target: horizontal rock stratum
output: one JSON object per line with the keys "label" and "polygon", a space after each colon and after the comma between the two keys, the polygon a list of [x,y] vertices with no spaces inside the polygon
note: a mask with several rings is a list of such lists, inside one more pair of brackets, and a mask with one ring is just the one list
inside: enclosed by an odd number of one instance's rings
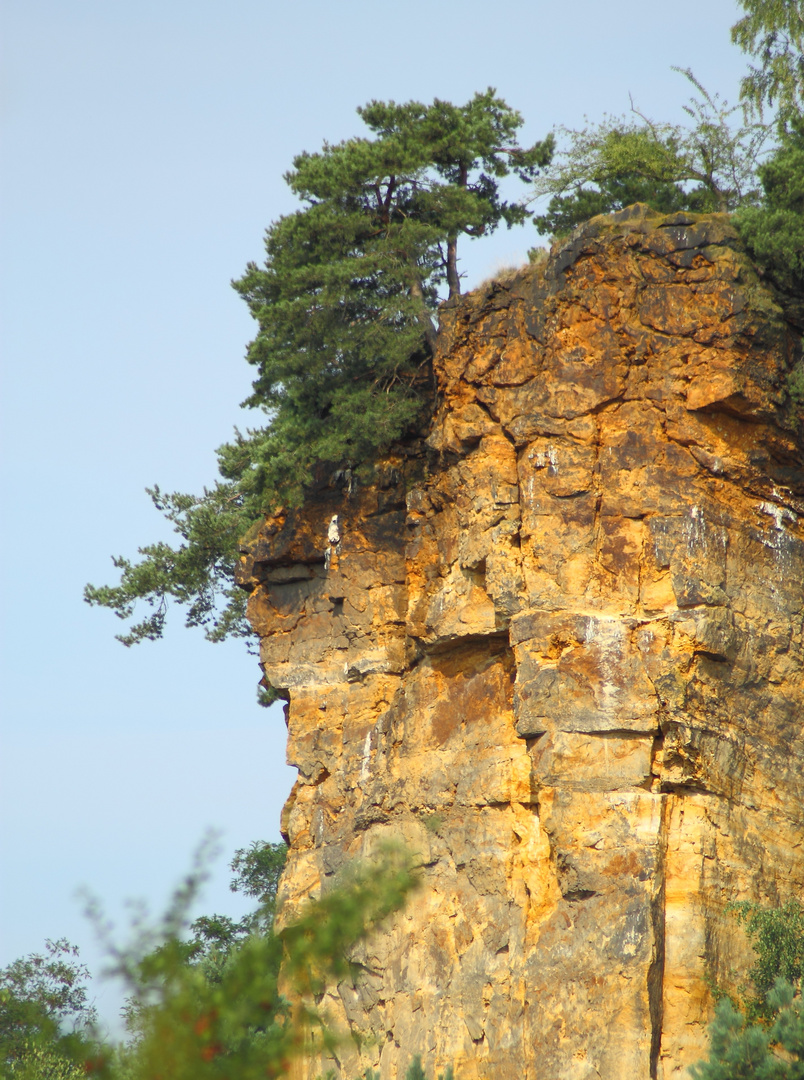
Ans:
{"label": "horizontal rock stratum", "polygon": [[430,1077],[452,1064],[458,1080],[671,1080],[704,1054],[712,1005],[706,979],[727,980],[748,961],[745,942],[726,905],[741,898],[773,903],[804,895],[804,480],[801,431],[785,388],[802,343],[758,278],[725,217],[655,216],[638,207],[588,223],[546,261],[443,307],[437,359],[438,402],[429,438],[391,455],[367,486],[343,474],[313,490],[301,511],[271,519],[243,556],[241,575],[267,681],[288,693],[288,759],[300,771],[283,816],[291,853],[282,888],[284,918],[382,837],[398,837],[420,854],[426,885],[386,931],[355,952],[364,978],[332,987],[324,1003],[334,1018],[365,1037],[361,1047],[345,1043],[334,1059],[309,1059],[297,1073],[309,1080],[328,1071],[356,1080],[369,1065],[396,1080],[418,1053]]}

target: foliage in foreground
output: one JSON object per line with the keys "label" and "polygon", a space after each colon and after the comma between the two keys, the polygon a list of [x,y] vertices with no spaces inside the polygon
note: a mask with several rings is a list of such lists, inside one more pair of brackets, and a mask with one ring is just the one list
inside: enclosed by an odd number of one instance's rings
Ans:
{"label": "foliage in foreground", "polygon": [[755,954],[755,961],[748,973],[749,985],[741,994],[741,1004],[750,1019],[760,1018],[768,1022],[773,1012],[767,1007],[766,997],[773,989],[778,979],[795,986],[799,985],[804,975],[804,907],[794,899],[778,907],[766,907],[750,902],[737,902],[729,908],[744,928]]}
{"label": "foliage in foreground", "polygon": [[780,978],[766,998],[767,1009],[773,1019],[770,1026],[749,1023],[744,1015],[726,997],[717,1006],[715,1018],[710,1028],[710,1060],[690,1068],[694,1080],[800,1080],[804,1075],[804,1011],[801,994],[788,982]]}
{"label": "foliage in foreground", "polygon": [[777,908],[768,908],[745,902],[732,905],[732,910],[743,924],[755,952],[756,960],[748,974],[750,985],[739,995],[737,1004],[728,996],[721,997],[710,1029],[710,1060],[693,1067],[691,1072],[695,1080],[802,1080],[804,1076],[804,1003],[802,999],[802,976],[804,961],[804,908],[795,900]]}
{"label": "foliage in foreground", "polygon": [[[285,845],[255,844],[235,855],[233,888],[262,901],[258,910],[238,923],[212,915],[191,924],[189,940],[182,929],[202,875],[198,867],[188,876],[158,929],[139,928],[133,945],[113,952],[114,971],[126,978],[131,994],[125,1016],[131,1037],[127,1046],[111,1048],[96,1039],[85,1003],[85,987],[72,981],[72,976],[89,974],[75,964],[51,970],[46,983],[30,974],[38,957],[18,961],[3,973],[10,988],[0,999],[0,1066],[15,1080],[75,1080],[90,1073],[106,1080],[258,1080],[285,1075],[294,1056],[336,1046],[350,1035],[335,1028],[316,1003],[329,981],[360,978],[348,955],[353,945],[381,927],[384,918],[401,907],[418,879],[405,852],[390,845],[372,859],[349,869],[334,886],[306,906],[299,918],[276,931],[273,926],[277,883],[285,855]],[[57,1021],[80,1021],[80,1038],[62,1035]],[[32,1000],[36,1011],[24,1011]],[[153,948],[154,934],[163,939]]]}
{"label": "foliage in foreground", "polygon": [[[275,932],[273,928],[250,933],[229,949],[210,977],[208,964],[188,963],[183,941],[175,936],[139,963],[133,988],[137,1001],[134,1043],[122,1058],[125,1080],[149,1080],[158,1074],[175,1080],[203,1080],[226,1077],[230,1080],[256,1080],[285,1075],[291,1059],[316,1047],[331,1047],[348,1034],[334,1030],[315,1002],[329,980],[358,976],[347,955],[353,945],[376,929],[389,914],[401,907],[416,880],[405,855],[397,849],[387,848],[374,861],[353,868],[337,885],[309,904],[299,918]],[[281,985],[276,975],[282,962]]]}
{"label": "foliage in foreground", "polygon": [[[127,978],[133,995],[126,1014],[132,1042],[114,1050],[93,1037],[94,1013],[85,990],[88,973],[66,941],[49,943],[46,953],[18,960],[0,973],[0,1068],[12,1080],[75,1080],[90,1073],[107,1080],[258,1080],[285,1075],[294,1056],[337,1047],[349,1034],[334,1029],[316,1003],[330,980],[359,979],[360,971],[348,960],[352,945],[380,927],[384,918],[402,906],[418,879],[401,849],[385,848],[372,862],[360,865],[306,909],[301,918],[274,933],[277,885],[286,855],[285,845],[256,843],[234,855],[232,889],[261,901],[257,910],[237,923],[219,916],[205,916],[191,924],[189,940],[181,931],[201,877],[199,867],[187,877],[157,931],[140,931],[133,946],[115,953],[115,969]],[[710,1059],[691,1068],[695,1080],[800,1080],[804,1075],[804,1005],[800,994],[804,969],[804,907],[795,900],[775,909],[744,902],[730,906],[755,949],[755,962],[739,995],[721,998],[710,1031]],[[412,1060],[405,1080],[426,1080],[419,1057]],[[146,946],[155,932],[163,937],[156,948]],[[454,1080],[451,1067],[437,1080]],[[370,1069],[364,1080],[380,1080]]]}
{"label": "foliage in foreground", "polygon": [[453,296],[461,291],[457,255],[459,238],[489,235],[501,224],[518,225],[530,215],[522,204],[502,198],[499,181],[512,174],[528,183],[551,158],[553,137],[524,148],[516,140],[523,119],[489,88],[460,107],[438,99],[431,104],[372,101],[358,111],[371,134],[297,156],[285,179],[304,206],[273,223],[266,232],[264,267],[251,263],[234,287],[246,301],[259,329],[246,354],[257,373],[246,406],[265,412],[265,423],[218,449],[220,480],[200,497],[151,489],[151,497],[182,539],[178,547],[163,542],[140,549],[141,561],[113,560],[122,577],[118,586],[86,587],[85,599],[128,619],[141,599],[153,610],[119,638],[126,644],[161,637],[169,599],[187,607],[187,625],[203,627],[209,640],[248,635],[241,598],[232,584],[239,539],[265,511],[298,505],[317,468],[370,466],[391,443],[418,430],[430,415],[433,393],[431,360],[435,337],[434,316],[443,284]]}
{"label": "foliage in foreground", "polygon": [[[405,1073],[405,1080],[428,1080],[423,1069],[420,1057],[416,1056],[412,1060]],[[438,1076],[438,1080],[454,1080],[453,1066],[449,1065],[444,1073]],[[372,1070],[368,1070],[365,1075],[365,1080],[380,1080],[380,1074]]]}
{"label": "foliage in foreground", "polygon": [[[287,858],[287,845],[283,843],[254,842],[247,848],[237,850],[230,865],[234,875],[230,883],[231,891],[256,900],[258,907],[238,920],[217,914],[199,916],[189,926],[189,938],[182,933],[188,906],[198,889],[204,874],[204,850],[197,865],[176,896],[162,925],[140,934],[137,942],[126,951],[117,950],[107,933],[100,929],[108,951],[115,959],[116,969],[124,974],[131,991],[124,1013],[129,1031],[138,1032],[153,993],[153,981],[166,965],[183,964],[207,983],[217,985],[238,949],[252,937],[264,937],[271,934],[274,923],[278,883]],[[278,979],[278,954],[273,968],[265,972],[268,977]]]}

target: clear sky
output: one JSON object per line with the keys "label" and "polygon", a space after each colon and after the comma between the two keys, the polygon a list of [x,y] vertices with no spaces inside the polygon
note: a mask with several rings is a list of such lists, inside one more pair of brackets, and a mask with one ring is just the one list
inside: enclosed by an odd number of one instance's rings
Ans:
{"label": "clear sky", "polygon": [[[511,0],[496,7],[485,0],[416,0],[391,4],[354,0],[279,3],[273,0],[7,0],[1,34],[2,250],[2,756],[0,766],[0,965],[66,934],[96,971],[102,965],[75,891],[86,885],[124,922],[124,899],[143,897],[158,911],[209,826],[220,830],[225,855],[255,839],[278,840],[278,818],[296,772],[285,765],[282,709],[256,706],[257,664],[241,643],[211,646],[175,612],[165,641],[127,650],[113,639],[122,626],[112,614],[82,604],[82,586],[113,581],[112,554],[135,555],[137,546],[170,535],[142,491],[146,484],[195,493],[215,478],[214,449],[249,419],[237,408],[251,384],[243,353],[253,329],[246,308],[227,283],[261,255],[263,229],[295,204],[281,177],[296,153],[361,132],[355,107],[373,98],[465,101],[491,84],[526,117],[525,141],[543,137],[554,124],[576,125],[629,109],[629,92],[645,114],[678,121],[690,87],[670,66],[691,66],[705,85],[735,101],[745,59],[729,42],[729,28],[740,14],[736,0],[608,0]],[[532,226],[464,246],[463,266],[470,286],[504,262],[521,261],[538,238]],[[236,912],[223,857],[219,860],[201,910]],[[100,1009],[113,1018],[119,997],[95,984]]]}

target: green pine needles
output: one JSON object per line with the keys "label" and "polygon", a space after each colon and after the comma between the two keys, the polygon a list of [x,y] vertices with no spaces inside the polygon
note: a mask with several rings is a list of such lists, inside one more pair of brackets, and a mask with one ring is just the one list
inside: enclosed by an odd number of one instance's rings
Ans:
{"label": "green pine needles", "polygon": [[256,373],[251,394],[243,405],[264,412],[265,422],[218,449],[220,480],[200,496],[148,492],[182,539],[178,548],[161,542],[141,549],[142,561],[113,560],[121,575],[119,586],[86,586],[85,599],[130,619],[139,600],[152,610],[119,638],[125,645],[161,636],[170,599],[185,607],[187,625],[203,627],[209,640],[249,635],[242,598],[233,583],[239,539],[265,511],[302,504],[306,487],[319,467],[369,467],[391,445],[422,430],[431,413],[433,398],[431,361],[435,342],[435,314],[443,286],[451,297],[461,292],[457,250],[460,237],[477,238],[528,219],[524,205],[501,198],[499,181],[512,174],[529,183],[552,157],[552,135],[526,149],[516,139],[523,119],[489,88],[461,107],[437,100],[430,104],[373,101],[357,111],[371,134],[297,156],[286,179],[303,207],[268,227],[265,265],[249,264],[243,277],[232,284],[248,305],[259,329],[246,354]]}
{"label": "green pine needles", "polygon": [[800,1080],[804,1075],[804,1003],[801,996],[804,959],[804,909],[798,901],[791,900],[778,908],[769,908],[750,902],[735,903],[729,907],[744,926],[755,953],[755,962],[748,974],[750,985],[743,988],[736,1006],[728,996],[721,996],[710,1030],[710,1059],[692,1067],[690,1071],[695,1080]]}

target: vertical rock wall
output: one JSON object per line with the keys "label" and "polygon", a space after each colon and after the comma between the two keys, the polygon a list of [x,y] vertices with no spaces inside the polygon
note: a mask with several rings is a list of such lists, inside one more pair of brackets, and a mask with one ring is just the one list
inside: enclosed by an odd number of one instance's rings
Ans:
{"label": "vertical rock wall", "polygon": [[420,855],[427,885],[383,935],[358,951],[362,980],[330,988],[330,1013],[366,1037],[361,1050],[345,1044],[335,1061],[308,1061],[301,1073],[310,1079],[333,1067],[347,1080],[373,1066],[394,1080],[419,1053],[430,1076],[452,1063],[458,1080],[678,1079],[703,1052],[711,1005],[703,976],[724,979],[745,961],[745,945],[724,906],[740,897],[772,902],[804,894],[804,482],[800,439],[785,396],[785,379],[800,354],[800,340],[764,291],[725,219],[676,215],[664,219],[635,209],[592,221],[547,263],[444,307],[438,359],[439,405],[427,446],[411,446],[386,462],[369,488],[342,477],[314,492],[301,513],[269,521],[242,561],[267,680],[288,692],[289,759],[300,771],[283,817],[292,852],[282,886],[287,914],[381,836],[401,837]]}

